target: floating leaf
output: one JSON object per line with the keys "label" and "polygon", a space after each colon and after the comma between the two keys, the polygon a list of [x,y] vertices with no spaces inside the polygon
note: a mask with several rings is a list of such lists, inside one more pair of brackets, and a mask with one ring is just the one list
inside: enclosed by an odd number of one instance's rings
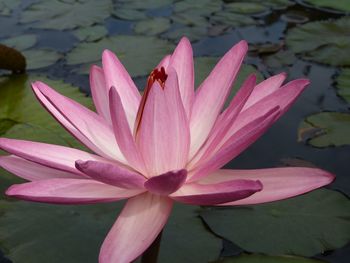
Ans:
{"label": "floating leaf", "polygon": [[125,6],[130,9],[137,9],[141,10],[154,9],[159,8],[164,6],[168,6],[174,2],[176,0],[145,0],[141,1],[137,0],[121,0],[117,2],[121,7]]}
{"label": "floating leaf", "polygon": [[180,12],[189,11],[189,9],[191,9],[202,12],[203,15],[206,14],[208,15],[214,12],[221,10],[223,4],[221,0],[217,1],[207,0],[196,1],[190,0],[183,0],[185,1],[180,1],[175,3],[174,6],[174,12]]}
{"label": "floating leaf", "polygon": [[72,29],[78,27],[86,27],[98,23],[103,22],[105,18],[109,17],[112,9],[112,2],[109,0],[101,0],[97,1],[93,0],[71,1],[66,1],[52,0],[50,1],[42,0],[31,5],[22,12],[22,16],[20,20],[21,23],[33,23],[30,27],[48,29],[59,29],[57,30]]}
{"label": "floating leaf", "polygon": [[99,25],[95,25],[95,26],[83,28],[80,28],[73,32],[76,37],[81,41],[92,42],[100,39],[106,36],[108,33],[107,29],[103,26]]}
{"label": "floating leaf", "polygon": [[165,37],[174,41],[175,42],[177,42],[184,36],[188,37],[191,41],[196,41],[201,39],[205,37],[206,36],[208,31],[206,27],[189,27],[185,26],[187,27],[181,27],[168,32],[165,35]]}
{"label": "floating leaf", "polygon": [[321,189],[305,195],[282,201],[253,206],[245,206],[232,208],[212,208],[201,212],[201,216],[213,232],[224,238],[228,239],[247,251],[271,254],[291,254],[309,256],[342,247],[350,241],[350,203],[347,197],[338,192],[324,189]]}
{"label": "floating leaf", "polygon": [[350,69],[342,69],[341,73],[340,74],[337,78],[336,80],[337,84],[337,92],[343,99],[349,103],[350,103]]}
{"label": "floating leaf", "polygon": [[255,254],[250,255],[244,254],[237,257],[227,258],[213,262],[211,263],[321,263],[325,261],[322,261],[313,259],[309,259],[300,257],[290,256],[270,256]]}
{"label": "floating leaf", "polygon": [[117,54],[117,55],[132,76],[143,76],[148,75],[162,58],[174,48],[173,44],[169,43],[168,41],[149,36],[139,36],[119,35],[108,38],[104,38],[96,42],[86,43],[81,43],[67,55],[67,64],[71,65],[82,64],[97,64],[101,59],[102,51],[105,49],[109,49]]}
{"label": "floating leaf", "polygon": [[221,24],[230,26],[235,27],[243,26],[254,25],[257,23],[254,19],[246,15],[239,14],[230,12],[231,11],[222,11],[214,14],[210,17],[211,21],[217,24]]}
{"label": "floating leaf", "polygon": [[34,50],[27,50],[23,52],[23,54],[26,58],[27,62],[27,68],[28,70],[32,70],[47,67],[56,63],[62,56],[61,54],[53,50],[47,49],[36,49]]}
{"label": "floating leaf", "polygon": [[287,66],[293,65],[297,58],[296,58],[294,53],[292,51],[288,50],[282,50],[274,54],[268,56],[264,56],[263,58],[264,64],[273,69],[279,69],[283,68]]}
{"label": "floating leaf", "polygon": [[202,10],[194,10],[190,9],[190,10],[177,13],[171,16],[171,18],[174,22],[191,27],[196,27],[196,26],[200,27],[204,27],[208,25],[208,21],[204,14],[200,11]]}
{"label": "floating leaf", "polygon": [[37,40],[37,36],[33,34],[25,34],[27,35],[22,35],[13,37],[3,40],[1,40],[1,43],[7,46],[14,48],[14,49],[22,51],[32,47],[36,44]]}
{"label": "floating leaf", "polygon": [[139,34],[150,35],[157,35],[166,31],[170,28],[170,20],[166,18],[160,17],[156,17],[158,18],[153,18],[145,20],[142,20],[136,23],[134,29],[135,33]]}
{"label": "floating leaf", "polygon": [[260,13],[264,12],[268,10],[264,5],[258,3],[246,2],[233,2],[235,3],[231,3],[227,4],[225,8],[230,11],[233,12],[243,14],[253,14]]}
{"label": "floating leaf", "polygon": [[350,53],[347,51],[350,50],[350,34],[349,36],[350,21],[350,17],[344,17],[337,20],[311,22],[292,29],[287,33],[286,42],[289,47],[295,52],[300,54],[305,59],[337,66],[343,66],[350,65]]}
{"label": "floating leaf", "polygon": [[21,0],[0,0],[0,15],[6,16],[10,16],[14,8],[15,9],[21,2]]}
{"label": "floating leaf", "polygon": [[299,125],[298,134],[299,141],[306,141],[310,144],[317,147],[341,146],[350,144],[350,114],[346,113],[332,112],[323,112],[309,116]]}
{"label": "floating leaf", "polygon": [[147,16],[144,11],[132,9],[128,7],[124,7],[120,8],[117,8],[113,13],[113,15],[119,18],[126,20],[138,20],[147,19]]}
{"label": "floating leaf", "polygon": [[332,9],[345,12],[350,12],[350,2],[347,0],[336,0],[338,1],[330,0],[306,0],[306,2],[311,4],[317,7],[331,8]]}

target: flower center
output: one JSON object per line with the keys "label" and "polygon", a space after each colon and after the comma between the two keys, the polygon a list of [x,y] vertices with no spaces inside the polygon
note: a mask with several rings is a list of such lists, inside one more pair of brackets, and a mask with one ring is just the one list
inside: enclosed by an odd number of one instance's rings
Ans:
{"label": "flower center", "polygon": [[145,105],[151,89],[156,80],[160,85],[163,90],[165,87],[165,82],[168,76],[165,71],[164,67],[161,67],[160,70],[157,68],[153,70],[149,76],[147,81],[147,85],[144,91],[137,114],[135,121],[134,130],[134,137],[136,137],[138,130],[139,130]]}

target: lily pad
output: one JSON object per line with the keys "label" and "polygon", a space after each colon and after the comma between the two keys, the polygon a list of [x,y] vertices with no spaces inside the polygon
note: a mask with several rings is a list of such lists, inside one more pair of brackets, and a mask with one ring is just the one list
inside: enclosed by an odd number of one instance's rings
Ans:
{"label": "lily pad", "polygon": [[71,65],[84,64],[97,64],[101,59],[102,51],[105,49],[109,49],[117,54],[117,55],[132,76],[143,76],[148,75],[162,58],[167,54],[173,50],[174,46],[168,41],[149,36],[139,36],[119,35],[108,38],[104,38],[96,42],[86,43],[81,43],[67,55],[67,64]]}
{"label": "lily pad", "polygon": [[42,0],[31,5],[23,11],[20,21],[22,23],[34,23],[29,26],[36,28],[51,29],[63,30],[66,29],[72,29],[78,27],[86,27],[94,24],[103,22],[105,18],[109,17],[113,6],[111,0],[103,0],[97,1],[93,0],[71,1],[62,1],[56,0],[48,1]]}
{"label": "lily pad", "polygon": [[23,54],[26,58],[27,62],[27,69],[29,70],[33,70],[42,68],[50,66],[54,64],[60,59],[63,58],[61,54],[53,50],[49,49],[36,49],[34,50],[27,50],[23,52]]}
{"label": "lily pad", "polygon": [[288,50],[282,50],[272,55],[262,57],[263,58],[265,66],[266,64],[269,68],[274,69],[281,69],[285,67],[293,65],[297,58],[296,58],[294,53],[292,51]]}
{"label": "lily pad", "polygon": [[161,8],[159,7],[167,6],[173,3],[176,0],[145,0],[141,1],[137,0],[121,0],[117,2],[122,6],[125,6],[130,9],[136,9],[143,10]]}
{"label": "lily pad", "polygon": [[299,126],[298,133],[298,141],[306,141],[310,144],[316,147],[324,147],[335,146],[350,145],[350,114],[346,113],[334,112],[323,112],[321,113],[315,114],[307,117]]}
{"label": "lily pad", "polygon": [[0,0],[0,15],[6,16],[10,16],[14,8],[15,9],[21,2],[21,0]]}
{"label": "lily pad", "polygon": [[213,14],[210,18],[210,19],[213,23],[226,25],[234,27],[245,26],[253,25],[257,24],[256,20],[246,15],[239,14],[230,12],[231,11],[223,11]]}
{"label": "lily pad", "polygon": [[[199,86],[209,74],[216,64],[220,58],[216,57],[196,57],[195,60],[195,87],[198,88]],[[254,66],[250,65],[243,65],[232,88],[231,92],[228,98],[225,106],[228,106],[229,103],[232,99],[244,81],[250,74],[255,73],[257,77],[257,82],[259,82],[263,80],[263,76],[258,72]]]}
{"label": "lily pad", "polygon": [[208,0],[195,1],[191,0],[183,0],[185,1],[180,1],[175,3],[174,6],[174,12],[180,12],[189,11],[189,9],[191,9],[202,12],[202,14],[206,14],[208,15],[214,12],[218,11],[222,9],[223,2],[220,0],[216,1]]}
{"label": "lily pad", "polygon": [[9,38],[2,40],[1,39],[1,43],[7,46],[14,48],[14,49],[22,51],[32,47],[37,43],[37,36],[33,34],[25,34],[27,35],[22,35]]}
{"label": "lily pad", "polygon": [[156,17],[158,18],[153,18],[145,20],[142,20],[136,23],[134,29],[135,33],[139,34],[148,35],[157,35],[166,31],[170,28],[170,20],[166,18],[160,17]]}
{"label": "lily pad", "polygon": [[255,254],[250,255],[244,254],[237,257],[227,258],[213,262],[211,263],[321,263],[325,261],[318,260],[305,258],[292,256],[271,256]]}
{"label": "lily pad", "polygon": [[330,250],[342,247],[350,241],[350,203],[348,198],[339,192],[323,189],[304,195],[283,201],[253,206],[246,206],[231,208],[212,208],[201,212],[201,216],[213,232],[233,242],[240,247],[247,251],[270,254],[290,254],[306,256],[310,256]]}
{"label": "lily pad", "polygon": [[129,20],[133,21],[134,20],[138,20],[147,19],[147,16],[144,11],[140,10],[132,9],[128,7],[119,7],[115,10],[114,10],[112,14],[115,16],[124,20]]}
{"label": "lily pad", "polygon": [[108,33],[107,29],[103,26],[99,25],[95,25],[95,26],[83,28],[80,28],[73,32],[74,35],[81,41],[91,42],[96,41],[106,36]]}
{"label": "lily pad", "polygon": [[[100,246],[122,207],[123,202],[83,206],[63,206],[32,203],[18,201],[14,202],[0,201],[0,228],[1,234],[0,241],[7,257],[17,263],[26,263],[47,262],[54,263],[65,262],[69,263],[82,262],[90,263],[97,262]],[[207,262],[218,257],[221,247],[221,240],[209,233],[194,211],[195,207],[176,206],[164,231],[160,251],[160,262]],[[193,249],[204,250],[200,253],[193,253]],[[174,251],[182,252],[174,254]]]}
{"label": "lily pad", "polygon": [[226,9],[233,12],[243,14],[255,14],[264,12],[268,10],[264,5],[258,3],[246,2],[233,2],[235,3],[230,3],[225,6],[225,10]]}
{"label": "lily pad", "polygon": [[202,13],[201,10],[194,10],[190,9],[190,10],[177,13],[171,16],[171,18],[174,22],[191,27],[197,27],[195,26],[202,27],[208,26],[208,19],[204,16],[206,15]]}
{"label": "lily pad", "polygon": [[185,36],[190,39],[191,42],[197,41],[203,38],[207,35],[208,31],[207,27],[202,26],[198,26],[192,27],[184,26],[186,27],[181,27],[168,32],[163,36],[166,38],[172,40],[177,43],[183,36]]}
{"label": "lily pad", "polygon": [[330,8],[339,11],[346,12],[350,12],[350,2],[347,0],[339,0],[335,1],[329,0],[306,0],[306,2],[313,5],[317,7],[326,8]]}
{"label": "lily pad", "polygon": [[347,51],[350,50],[350,37],[349,33],[350,21],[350,17],[344,17],[337,20],[321,21],[311,22],[292,29],[287,34],[286,41],[287,45],[295,52],[301,55],[304,59],[336,66],[350,66],[350,53]]}
{"label": "lily pad", "polygon": [[349,103],[350,103],[350,69],[342,69],[341,73],[340,74],[337,78],[336,80],[337,84],[337,91],[338,95],[342,97],[343,99]]}

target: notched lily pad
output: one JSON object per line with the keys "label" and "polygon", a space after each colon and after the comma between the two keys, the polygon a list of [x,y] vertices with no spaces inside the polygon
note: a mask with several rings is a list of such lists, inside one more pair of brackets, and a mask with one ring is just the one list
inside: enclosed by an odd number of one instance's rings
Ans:
{"label": "notched lily pad", "polygon": [[108,33],[107,29],[103,26],[99,25],[95,25],[95,26],[83,28],[80,28],[73,32],[74,35],[81,41],[92,42],[100,39],[106,36]]}
{"label": "notched lily pad", "polygon": [[321,189],[310,193],[287,200],[253,206],[247,206],[223,208],[211,208],[201,212],[201,216],[213,232],[233,242],[240,247],[247,251],[251,252],[271,254],[275,255],[280,254],[290,254],[306,256],[310,256],[330,250],[342,247],[350,241],[350,201],[346,196],[338,192],[324,189]]}
{"label": "notched lily pad", "polygon": [[350,69],[342,69],[341,73],[339,75],[336,80],[337,84],[336,86],[338,95],[342,97],[347,103],[350,103]]}
{"label": "notched lily pad", "polygon": [[118,57],[131,75],[135,77],[148,75],[163,57],[174,49],[174,45],[167,41],[150,36],[141,36],[120,35],[102,39],[96,42],[86,43],[81,43],[68,54],[66,58],[69,65],[88,64],[96,64],[101,61],[101,56],[104,49],[108,49],[116,53]]}
{"label": "notched lily pad", "polygon": [[32,23],[30,27],[46,29],[58,29],[56,30],[72,29],[78,27],[86,27],[94,24],[103,22],[105,18],[109,17],[112,9],[112,2],[109,0],[101,0],[97,1],[93,0],[71,1],[63,1],[55,0],[49,1],[41,0],[41,1],[34,3],[22,12],[20,22],[25,24]]}
{"label": "notched lily pad", "polygon": [[298,141],[307,141],[307,143],[317,147],[341,146],[350,144],[350,114],[346,113],[334,112],[324,112],[316,114],[307,117],[299,126],[298,133]]}
{"label": "notched lily pad", "polygon": [[47,49],[37,49],[35,50],[27,50],[23,52],[23,54],[26,58],[27,62],[27,69],[29,70],[33,70],[42,68],[50,66],[56,63],[57,61],[63,57],[61,54],[53,50]]}
{"label": "notched lily pad", "polygon": [[347,51],[350,50],[350,36],[349,32],[350,24],[350,17],[344,17],[336,20],[322,21],[311,22],[292,29],[287,33],[286,40],[287,46],[291,48],[292,51],[301,55],[304,59],[336,66],[350,66],[350,53]]}
{"label": "notched lily pad", "polygon": [[139,34],[148,35],[157,35],[166,31],[170,28],[170,20],[166,18],[160,17],[156,17],[158,18],[153,18],[145,20],[142,20],[136,23],[134,29],[135,33]]}

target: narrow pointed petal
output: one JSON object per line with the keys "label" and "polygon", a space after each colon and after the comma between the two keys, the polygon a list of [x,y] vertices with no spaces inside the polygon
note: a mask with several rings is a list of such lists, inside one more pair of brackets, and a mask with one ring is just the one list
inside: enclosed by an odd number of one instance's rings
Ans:
{"label": "narrow pointed petal", "polygon": [[144,185],[147,190],[154,194],[164,195],[168,195],[176,191],[184,184],[187,177],[187,171],[184,169],[177,171],[172,171],[165,173],[161,175],[152,177],[146,181]]}
{"label": "narrow pointed petal", "polygon": [[235,120],[245,104],[254,88],[256,81],[256,75],[250,75],[232,100],[229,106],[218,119],[215,124],[214,127],[209,136],[208,139],[200,150],[199,150],[194,158],[189,165],[189,168],[195,167],[199,160],[204,158],[208,158],[209,156],[214,154],[214,149],[219,149],[223,145],[225,136],[232,126]]}
{"label": "narrow pointed petal", "polygon": [[226,181],[222,183],[208,184],[202,184],[196,183],[186,184],[176,192],[169,196],[173,199],[180,202],[193,205],[215,205],[225,203],[242,199],[246,198],[262,190],[263,186],[260,181],[246,180],[233,180],[229,181]]}
{"label": "narrow pointed petal", "polygon": [[104,159],[96,155],[75,149],[62,146],[55,145],[14,139],[0,138],[0,149],[17,156],[22,158],[45,166],[64,171],[80,175],[84,175],[75,168],[75,161],[80,159],[85,160],[105,161]]}
{"label": "narrow pointed petal", "polygon": [[84,107],[72,100],[58,93],[42,82],[36,82],[32,84],[32,86],[35,93],[38,98],[45,107],[68,131],[89,148],[98,154],[107,158],[116,159],[125,163],[125,158],[121,153],[117,144],[115,141],[113,131],[109,124],[101,117],[94,112]]}
{"label": "narrow pointed petal", "polygon": [[164,68],[166,71],[169,64],[171,56],[172,55],[166,55],[159,63],[156,68],[161,69],[161,67],[165,67]]}
{"label": "narrow pointed petal", "polygon": [[93,161],[85,161],[78,160],[76,163],[76,168],[83,173],[96,180],[104,183],[127,189],[144,189],[143,185],[146,180],[143,176],[137,173],[123,167],[115,164],[106,163]]}
{"label": "narrow pointed petal", "polygon": [[126,115],[119,95],[117,91],[114,87],[111,87],[109,94],[109,98],[110,112],[112,120],[113,128],[115,137],[119,147],[128,162],[130,166],[142,173],[145,172],[145,165],[142,156],[137,147],[129,125],[127,121]]}
{"label": "narrow pointed petal", "polygon": [[274,122],[279,113],[279,108],[277,107],[261,117],[257,118],[253,121],[245,126],[231,137],[215,154],[208,159],[204,160],[200,160],[199,166],[193,170],[189,176],[190,177],[189,181],[192,182],[197,180],[206,176],[212,172],[220,168],[233,159],[237,156],[258,139]]}
{"label": "narrow pointed petal", "polygon": [[104,118],[107,122],[111,123],[110,110],[109,112],[108,101],[108,89],[105,81],[103,69],[97,66],[93,65],[90,70],[90,84],[91,92],[95,107],[98,114]]}
{"label": "narrow pointed petal", "polygon": [[164,226],[171,212],[173,201],[167,197],[146,193],[129,199],[121,213],[104,241],[100,252],[99,261],[101,263],[122,263],[131,262],[144,252],[156,238]]}
{"label": "narrow pointed petal", "polygon": [[13,155],[8,156],[0,156],[0,166],[10,172],[26,180],[32,181],[36,181],[45,179],[56,178],[72,178],[79,179],[86,178],[82,175],[79,175],[52,168],[35,163]]}
{"label": "narrow pointed petal", "polygon": [[247,205],[263,203],[280,200],[303,194],[331,183],[335,179],[334,175],[326,171],[317,168],[295,167],[286,167],[282,168],[275,168],[251,170],[219,170],[211,174],[198,182],[209,185],[222,182],[240,179],[255,180],[260,180],[264,186],[262,191],[255,194],[245,199],[223,204],[224,205]]}
{"label": "narrow pointed petal", "polygon": [[173,70],[170,71],[163,91],[158,82],[155,82],[150,90],[145,106],[137,137],[137,141],[148,171],[148,176],[155,176],[169,171],[182,169],[185,165],[187,160],[190,138],[188,124],[179,93],[176,72]]}
{"label": "narrow pointed petal", "polygon": [[102,61],[105,78],[107,87],[109,88],[113,86],[116,88],[123,104],[123,107],[125,110],[129,125],[131,130],[133,130],[133,128],[138,108],[140,102],[141,96],[138,90],[130,76],[124,67],[115,55],[114,53],[108,50],[104,50],[102,57]]}
{"label": "narrow pointed petal", "polygon": [[200,86],[198,89],[194,102],[192,110],[190,123],[191,139],[190,157],[194,156],[203,143],[207,138],[223,106],[242,63],[244,57],[247,51],[247,45],[245,41],[241,41],[225,54],[225,55],[217,64],[210,74]]}
{"label": "narrow pointed petal", "polygon": [[136,195],[142,192],[142,190],[132,190],[119,188],[92,180],[88,179],[70,179],[54,178],[56,179],[51,179],[29,182],[30,183],[17,184],[13,185],[6,191],[6,195],[17,198],[30,201],[58,204],[89,204],[115,201],[131,197]]}
{"label": "narrow pointed petal", "polygon": [[271,77],[263,81],[254,88],[254,90],[248,100],[244,106],[243,110],[247,109],[248,108],[265,97],[271,94],[281,87],[281,86],[283,82],[286,78],[286,74],[285,73],[281,73],[279,74]]}
{"label": "narrow pointed petal", "polygon": [[170,60],[169,67],[173,67],[177,73],[181,97],[187,116],[190,117],[192,106],[194,99],[194,72],[193,53],[190,41],[184,36],[180,41],[173,53]]}

